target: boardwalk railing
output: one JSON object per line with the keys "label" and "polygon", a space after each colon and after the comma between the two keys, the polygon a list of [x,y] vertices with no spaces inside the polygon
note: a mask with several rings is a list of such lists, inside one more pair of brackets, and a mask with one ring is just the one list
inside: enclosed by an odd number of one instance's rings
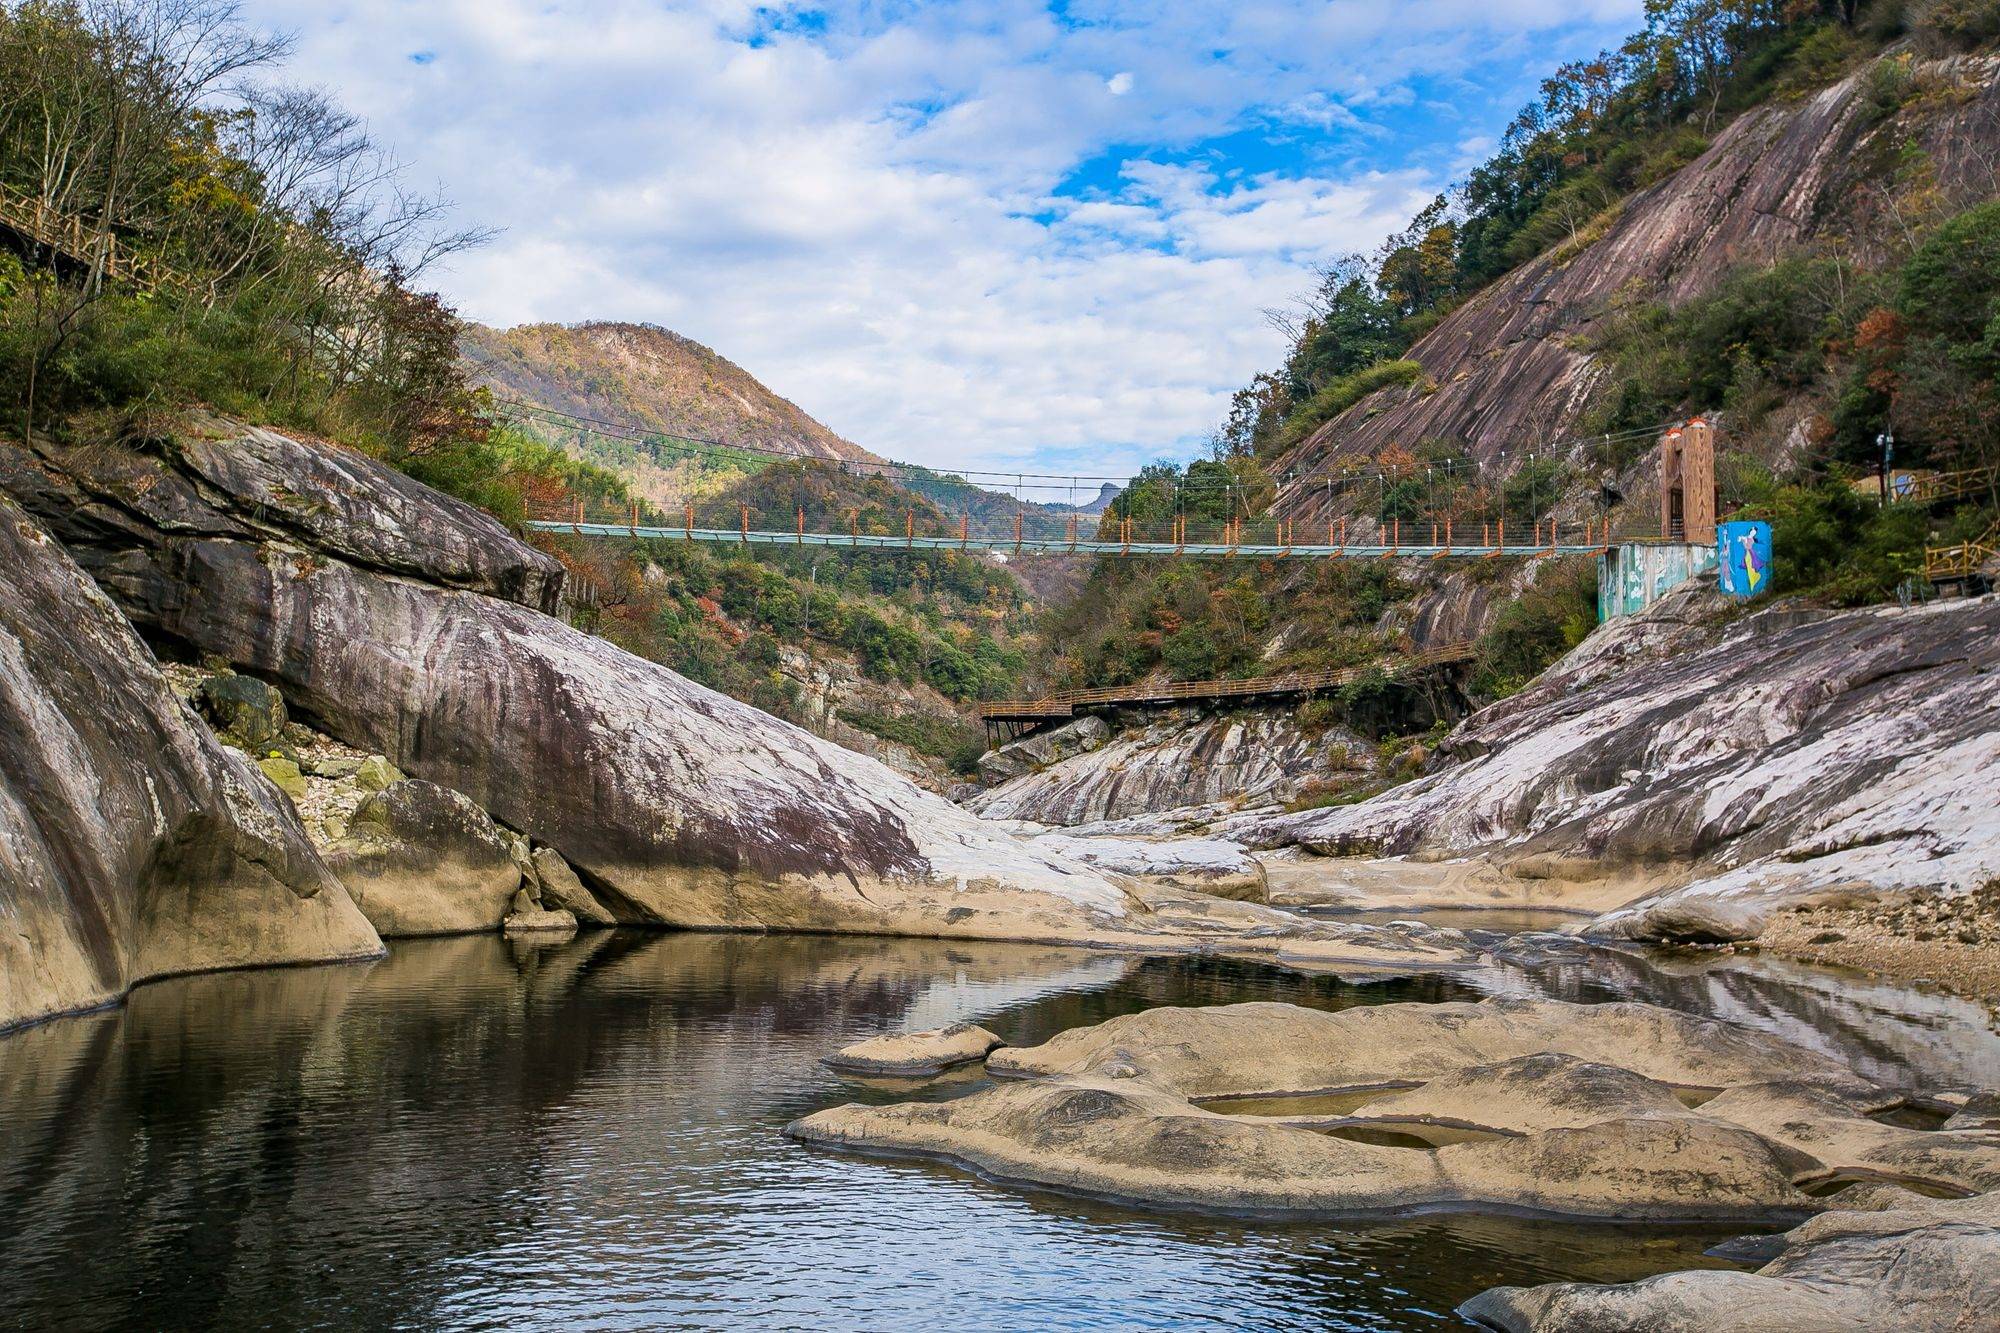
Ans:
{"label": "boardwalk railing", "polygon": [[996,701],[981,705],[982,718],[989,723],[1037,722],[1072,717],[1078,709],[1121,704],[1142,705],[1182,702],[1309,695],[1350,684],[1378,671],[1392,677],[1431,667],[1470,661],[1476,653],[1470,641],[1456,641],[1376,663],[1311,673],[1295,673],[1252,679],[1162,683],[1057,692],[1041,699]]}
{"label": "boardwalk railing", "polygon": [[176,270],[149,258],[121,249],[116,234],[93,227],[77,216],[49,208],[43,201],[0,186],[0,226],[15,232],[30,243],[47,249],[86,267],[100,268],[106,279],[153,291],[165,286],[186,288],[190,285]]}

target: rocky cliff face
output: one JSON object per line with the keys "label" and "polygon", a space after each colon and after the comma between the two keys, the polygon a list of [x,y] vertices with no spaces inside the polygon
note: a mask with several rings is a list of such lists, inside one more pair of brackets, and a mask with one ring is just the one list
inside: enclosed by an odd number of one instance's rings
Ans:
{"label": "rocky cliff face", "polygon": [[1025,820],[1051,825],[1077,825],[1224,802],[1236,807],[1274,804],[1295,797],[1306,782],[1364,776],[1376,767],[1375,746],[1338,727],[1311,734],[1300,728],[1291,713],[1259,710],[1217,715],[1193,709],[1124,716],[1111,725],[1093,716],[1007,746],[982,758],[981,772],[998,783],[968,800],[969,807],[988,818]]}
{"label": "rocky cliff face", "polygon": [[1870,99],[1867,70],[1796,103],[1773,103],[1748,112],[1726,128],[1698,160],[1629,199],[1602,236],[1572,253],[1558,248],[1516,269],[1449,315],[1408,353],[1425,368],[1425,380],[1413,387],[1380,391],[1324,425],[1285,460],[1297,478],[1279,502],[1285,513],[1313,520],[1323,517],[1322,471],[1339,457],[1375,455],[1393,441],[1407,445],[1433,438],[1464,442],[1473,456],[1490,465],[1532,443],[1556,441],[1572,430],[1600,381],[1590,344],[1598,322],[1619,297],[1633,294],[1678,303],[1706,292],[1737,263],[1768,261],[1789,246],[1818,237],[1866,238],[1880,193],[1865,186],[1907,147],[1925,153],[1939,189],[1949,192],[1968,184],[1990,195],[1995,183],[1989,146],[2000,133],[2000,58],[1987,56],[1928,62],[1917,74],[1940,89],[1884,119]]}
{"label": "rocky cliff face", "polygon": [[[1299,949],[1374,963],[1393,953],[1433,966],[1464,961],[1459,945],[1362,938],[1246,905],[1159,898],[1127,878],[1036,847],[918,788],[879,765],[584,634],[547,615],[549,561],[496,528],[473,525],[448,502],[380,528],[366,495],[400,485],[388,470],[359,456],[260,431],[202,440],[158,439],[147,450],[0,446],[0,486],[37,508],[140,626],[278,683],[300,719],[346,743],[384,754],[412,775],[466,795],[504,824],[561,853],[617,921],[695,927],[799,929],[1212,947],[1225,939],[1254,950]],[[259,470],[230,460],[324,449],[346,470],[352,506],[258,487]]]}
{"label": "rocky cliff face", "polygon": [[313,851],[289,804],[243,757],[219,744],[180,702],[125,618],[43,529],[9,499],[0,500],[0,757],[0,1028],[115,1000],[144,978],[215,968],[370,957],[382,952],[375,933]]}
{"label": "rocky cliff face", "polygon": [[1640,937],[1736,938],[1756,935],[1777,907],[1810,899],[1913,889],[1965,893],[2000,873],[2000,598],[1834,613],[1783,605],[1733,620],[1712,605],[1716,595],[1690,586],[1641,615],[1609,623],[1530,688],[1472,717],[1440,747],[1448,768],[1356,806],[1236,821],[1229,830],[1256,845],[1296,844],[1328,853],[1479,854],[1526,878],[1585,881],[1619,877],[1660,891],[1600,920],[1597,929]]}

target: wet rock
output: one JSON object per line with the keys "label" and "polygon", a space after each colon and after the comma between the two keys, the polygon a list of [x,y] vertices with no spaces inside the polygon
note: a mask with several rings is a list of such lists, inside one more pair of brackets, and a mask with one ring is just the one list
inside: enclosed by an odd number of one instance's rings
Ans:
{"label": "wet rock", "polygon": [[824,1064],[839,1071],[870,1076],[899,1077],[930,1075],[958,1065],[981,1061],[988,1053],[1004,1044],[1000,1038],[980,1026],[960,1023],[929,1031],[882,1036],[858,1042],[822,1059]]}
{"label": "wet rock", "polygon": [[284,739],[288,719],[282,694],[266,683],[251,677],[230,673],[207,677],[197,689],[195,697],[199,711],[224,738],[255,755],[263,755]]}
{"label": "wet rock", "polygon": [[578,920],[568,911],[547,909],[531,906],[526,910],[517,910],[507,915],[502,924],[503,932],[508,935],[535,934],[573,934],[578,928]]}
{"label": "wet rock", "polygon": [[1955,1333],[1989,1326],[2000,1303],[2000,1196],[1988,1194],[1956,1202],[1912,1197],[1891,1211],[1835,1211],[1812,1219],[1781,1237],[1779,1253],[1754,1274],[1726,1271],[1676,1272],[1624,1285],[1561,1284],[1492,1288],[1462,1305],[1458,1313],[1484,1326],[1513,1333],[1657,1333],[1661,1330],[1701,1330],[1705,1333],[1767,1333],[1772,1330],[1898,1329],[1916,1333]]}
{"label": "wet rock", "polygon": [[358,807],[343,836],[326,857],[360,908],[383,936],[393,937],[495,930],[513,911],[522,876],[499,829],[482,809],[463,794],[426,782],[405,780],[369,797]]}
{"label": "wet rock", "polygon": [[0,1028],[111,1002],[145,978],[206,969],[374,957],[382,951],[375,933],[312,849],[295,813],[242,756],[194,721],[127,620],[45,531],[8,498],[0,498],[0,850]]}

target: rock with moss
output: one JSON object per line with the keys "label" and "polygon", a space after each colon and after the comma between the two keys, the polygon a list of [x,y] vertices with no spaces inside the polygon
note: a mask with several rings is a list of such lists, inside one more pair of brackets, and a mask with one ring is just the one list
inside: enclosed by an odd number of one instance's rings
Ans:
{"label": "rock with moss", "polygon": [[207,677],[197,689],[195,699],[202,714],[223,738],[260,757],[284,746],[288,717],[282,693],[264,681],[234,672]]}
{"label": "rock with moss", "polygon": [[307,782],[297,762],[280,754],[274,753],[259,759],[256,764],[266,778],[295,803],[305,800],[308,792]]}
{"label": "rock with moss", "polygon": [[365,759],[356,767],[351,776],[355,785],[364,791],[381,792],[405,780],[405,775],[386,757],[378,754]]}

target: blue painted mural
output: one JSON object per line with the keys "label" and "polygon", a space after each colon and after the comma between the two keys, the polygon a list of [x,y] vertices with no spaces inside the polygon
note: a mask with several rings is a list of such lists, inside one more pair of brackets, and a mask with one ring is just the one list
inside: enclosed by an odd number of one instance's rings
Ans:
{"label": "blue painted mural", "polygon": [[1753,597],[1769,590],[1772,555],[1771,527],[1765,522],[1728,522],[1717,526],[1718,585],[1724,594],[1739,597]]}

